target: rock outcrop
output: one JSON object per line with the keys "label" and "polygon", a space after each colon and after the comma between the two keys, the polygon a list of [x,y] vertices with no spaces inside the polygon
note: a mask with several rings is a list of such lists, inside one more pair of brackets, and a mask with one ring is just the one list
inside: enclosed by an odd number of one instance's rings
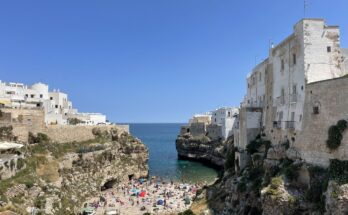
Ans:
{"label": "rock outcrop", "polygon": [[[226,168],[223,176],[214,184],[206,187],[200,192],[192,206],[192,210],[197,214],[225,215],[242,214],[253,215],[251,214],[275,215],[282,214],[286,215],[301,214],[316,215],[323,214],[328,215],[335,214],[339,215],[347,214],[348,210],[348,177],[346,173],[348,172],[348,161],[344,161],[332,160],[328,168],[324,168],[308,164],[301,160],[296,149],[292,148],[287,144],[269,145],[269,142],[260,135],[250,144],[256,144],[247,146],[247,154],[252,161],[243,169],[235,169],[233,164],[227,165],[231,168]],[[225,157],[225,160],[233,162],[234,158]],[[227,156],[233,156],[229,152]]]}
{"label": "rock outcrop", "polygon": [[193,137],[190,135],[186,135],[184,136],[179,136],[176,140],[176,148],[178,153],[178,157],[182,159],[187,159],[199,161],[206,164],[219,168],[223,168],[225,163],[226,154],[233,141],[233,138],[228,139],[227,141],[220,140],[211,140],[208,136]]}
{"label": "rock outcrop", "polygon": [[26,161],[27,165],[25,169],[9,180],[1,181],[1,197],[3,201],[9,203],[15,207],[29,211],[34,208],[44,214],[78,214],[83,204],[88,198],[98,196],[101,190],[110,188],[122,182],[126,182],[132,178],[148,177],[148,150],[145,145],[125,132],[118,133],[116,130],[112,134],[96,132],[96,139],[90,141],[59,144],[51,143],[42,143],[31,145],[29,151],[30,155]]}

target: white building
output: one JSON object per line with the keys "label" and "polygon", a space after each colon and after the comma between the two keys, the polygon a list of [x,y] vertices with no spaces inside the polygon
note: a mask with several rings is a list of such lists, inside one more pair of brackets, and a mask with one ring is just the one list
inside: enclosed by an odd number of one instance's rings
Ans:
{"label": "white building", "polygon": [[230,136],[233,135],[233,128],[235,127],[235,123],[236,117],[237,117],[239,112],[238,108],[230,107],[222,107],[212,112],[212,115],[211,124],[221,126],[222,131],[222,135],[224,139],[226,139]]}
{"label": "white building", "polygon": [[68,95],[57,90],[50,92],[48,85],[41,83],[36,83],[31,86],[28,86],[21,83],[6,83],[0,81],[0,106],[12,108],[40,108],[44,109],[45,113],[45,124],[55,124],[64,125],[68,123],[68,117],[80,117],[84,119],[85,124],[91,125],[102,124],[106,124],[106,116],[98,113],[78,113],[77,109],[73,109],[72,102],[68,100]]}

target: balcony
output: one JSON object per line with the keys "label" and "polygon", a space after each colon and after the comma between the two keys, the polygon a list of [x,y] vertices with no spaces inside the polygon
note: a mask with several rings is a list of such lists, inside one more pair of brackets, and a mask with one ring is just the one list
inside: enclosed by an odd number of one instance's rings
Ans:
{"label": "balcony", "polygon": [[285,104],[285,97],[283,96],[278,96],[280,97],[276,97],[274,101],[274,104],[277,106],[281,106]]}
{"label": "balcony", "polygon": [[242,106],[244,107],[259,108],[263,108],[264,106],[264,102],[262,101],[251,101],[250,103],[245,102]]}
{"label": "balcony", "polygon": [[281,121],[273,121],[273,128],[281,129],[282,128]]}
{"label": "balcony", "polygon": [[293,103],[297,103],[299,101],[300,97],[300,95],[298,94],[290,94],[290,102]]}
{"label": "balcony", "polygon": [[295,129],[295,121],[285,121],[285,128],[288,129]]}

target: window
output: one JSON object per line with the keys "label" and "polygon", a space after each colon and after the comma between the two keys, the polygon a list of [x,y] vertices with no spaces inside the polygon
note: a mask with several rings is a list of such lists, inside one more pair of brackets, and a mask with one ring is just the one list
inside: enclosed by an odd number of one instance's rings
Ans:
{"label": "window", "polygon": [[40,107],[41,106],[40,103],[36,103],[38,104],[35,106]]}
{"label": "window", "polygon": [[293,64],[296,65],[296,54],[293,54]]}
{"label": "window", "polygon": [[295,96],[297,93],[297,86],[294,84],[293,87],[292,92]]}
{"label": "window", "polygon": [[231,117],[231,112],[228,112],[228,117]]}
{"label": "window", "polygon": [[53,100],[53,97],[50,97],[50,100]]}
{"label": "window", "polygon": [[281,98],[281,104],[285,104],[285,91],[283,87],[281,90],[281,95],[280,100]]}
{"label": "window", "polygon": [[327,46],[327,52],[330,53],[331,51],[331,46]]}
{"label": "window", "polygon": [[58,105],[55,105],[55,108],[58,108]]}
{"label": "window", "polygon": [[43,96],[44,95],[40,94],[40,98],[43,98]]}
{"label": "window", "polygon": [[36,96],[33,94],[31,94],[31,98],[34,98]]}
{"label": "window", "polygon": [[26,94],[25,97],[28,98],[28,94]]}
{"label": "window", "polygon": [[285,67],[283,58],[281,61],[281,70],[283,71]]}
{"label": "window", "polygon": [[259,80],[261,83],[262,77],[262,73],[260,71],[259,76]]}
{"label": "window", "polygon": [[313,109],[313,114],[319,114],[319,106],[314,106]]}

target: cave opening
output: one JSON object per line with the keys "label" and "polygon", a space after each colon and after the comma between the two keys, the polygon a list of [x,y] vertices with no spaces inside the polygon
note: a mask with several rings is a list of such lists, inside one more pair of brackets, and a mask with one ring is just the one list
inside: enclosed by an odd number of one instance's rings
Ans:
{"label": "cave opening", "polygon": [[104,184],[101,188],[101,191],[106,191],[104,190],[112,189],[117,182],[117,180],[115,179],[111,179],[113,180],[109,180],[106,182]]}

